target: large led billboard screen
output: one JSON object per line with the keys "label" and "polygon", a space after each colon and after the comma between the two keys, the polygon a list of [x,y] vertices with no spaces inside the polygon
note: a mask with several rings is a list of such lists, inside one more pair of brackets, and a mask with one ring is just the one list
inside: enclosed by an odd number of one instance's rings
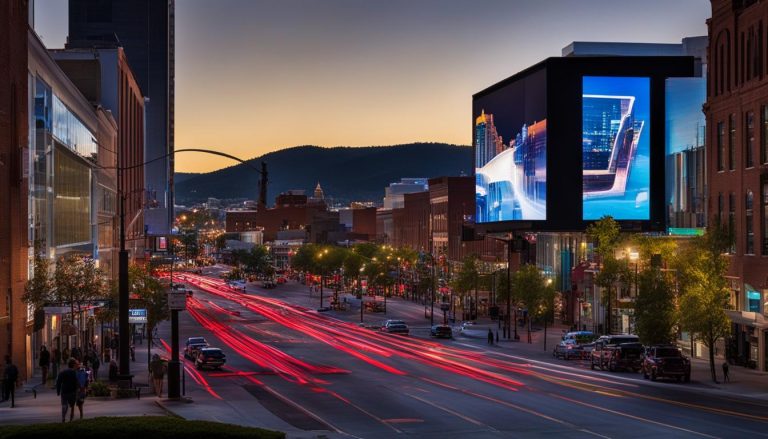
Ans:
{"label": "large led billboard screen", "polygon": [[582,82],[582,176],[583,220],[596,220],[608,214],[617,220],[650,220],[651,169],[650,144],[650,77],[620,77],[584,76]]}
{"label": "large led billboard screen", "polygon": [[476,196],[476,223],[485,223],[520,220],[547,220],[547,148],[546,71],[540,70],[502,87],[496,92],[475,100],[473,105]]}

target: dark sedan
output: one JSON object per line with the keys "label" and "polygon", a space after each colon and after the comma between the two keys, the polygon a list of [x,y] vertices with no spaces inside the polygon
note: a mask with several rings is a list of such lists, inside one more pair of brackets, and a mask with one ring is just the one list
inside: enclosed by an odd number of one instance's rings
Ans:
{"label": "dark sedan", "polygon": [[433,325],[430,330],[430,336],[437,338],[448,338],[448,339],[452,338],[452,328],[447,325]]}

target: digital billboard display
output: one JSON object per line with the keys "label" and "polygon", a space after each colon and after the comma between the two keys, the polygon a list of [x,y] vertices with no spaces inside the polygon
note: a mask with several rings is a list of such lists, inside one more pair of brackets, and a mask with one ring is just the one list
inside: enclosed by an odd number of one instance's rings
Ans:
{"label": "digital billboard display", "polygon": [[473,137],[476,190],[476,223],[486,223],[521,220],[547,220],[547,122],[546,99],[546,71],[542,69],[504,86],[497,91],[475,100],[473,104]]}
{"label": "digital billboard display", "polygon": [[582,80],[582,184],[583,220],[596,220],[608,214],[617,220],[650,220],[651,162],[650,144],[651,120],[651,86],[649,77],[624,77],[584,76]]}

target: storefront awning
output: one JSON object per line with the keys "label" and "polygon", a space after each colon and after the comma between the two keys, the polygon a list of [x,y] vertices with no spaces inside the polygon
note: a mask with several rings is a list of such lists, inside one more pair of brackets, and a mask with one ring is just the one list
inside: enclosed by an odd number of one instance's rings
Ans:
{"label": "storefront awning", "polygon": [[760,329],[768,329],[768,321],[763,315],[759,313],[742,311],[726,310],[726,313],[731,321],[736,324],[747,326],[751,326]]}

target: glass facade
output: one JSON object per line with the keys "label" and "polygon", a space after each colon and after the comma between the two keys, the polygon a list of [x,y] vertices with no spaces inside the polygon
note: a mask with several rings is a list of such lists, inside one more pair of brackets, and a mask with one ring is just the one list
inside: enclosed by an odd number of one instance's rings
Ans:
{"label": "glass facade", "polygon": [[95,162],[97,156],[98,148],[94,134],[54,95],[53,98],[53,128],[52,133],[55,138],[82,157],[94,160]]}
{"label": "glass facade", "polygon": [[91,240],[91,169],[79,159],[68,152],[58,142],[54,150],[54,161],[55,165],[54,176],[54,210],[55,214],[54,231],[54,245],[59,246],[87,243]]}
{"label": "glass facade", "polygon": [[49,179],[50,171],[50,155],[52,140],[50,134],[52,123],[52,92],[50,87],[39,78],[34,81],[34,122],[35,128],[33,145],[30,149],[30,161],[31,165],[30,180],[30,242],[39,241],[43,248],[52,243],[47,242],[49,219],[48,194],[52,192],[52,184]]}
{"label": "glass facade", "polygon": [[[30,110],[30,143],[29,160],[30,164],[29,187],[29,241],[39,243],[46,254],[53,256],[57,254],[55,247],[89,244],[94,240],[92,209],[92,168],[90,164],[96,162],[98,150],[96,136],[68,107],[57,95],[55,89],[39,77],[30,75],[30,97],[33,101]],[[110,193],[103,204],[109,208],[108,212],[114,212],[114,194]]]}

